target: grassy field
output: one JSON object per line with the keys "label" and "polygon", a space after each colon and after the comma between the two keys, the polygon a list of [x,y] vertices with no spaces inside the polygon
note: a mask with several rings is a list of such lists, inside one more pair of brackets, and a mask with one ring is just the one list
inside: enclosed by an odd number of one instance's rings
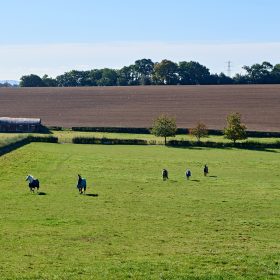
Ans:
{"label": "grassy field", "polygon": [[[164,139],[161,137],[157,137],[151,134],[141,134],[119,133],[114,133],[92,132],[82,132],[67,130],[61,131],[51,131],[51,134],[35,134],[33,135],[44,136],[50,135],[58,137],[60,143],[72,143],[72,139],[75,137],[94,137],[101,138],[105,137],[105,138],[128,139],[138,139],[150,141],[156,141],[157,144],[164,144]],[[27,136],[33,134],[21,133],[0,133],[0,148],[2,142],[3,144],[12,139],[20,139]],[[248,141],[252,141],[262,143],[274,143],[280,140],[280,138],[270,137],[272,138],[255,138],[249,137],[248,139],[240,142]],[[215,136],[211,135],[206,138],[201,138],[201,142],[207,141],[227,143],[231,142],[230,140],[226,139],[222,136]],[[171,137],[167,140],[183,140],[196,141],[196,138],[190,135],[176,135],[176,137]]]}
{"label": "grassy field", "polygon": [[[279,231],[280,195],[279,176],[280,165],[279,156],[280,150],[267,152],[226,149],[187,149],[169,148],[162,146],[118,146],[55,144],[32,143],[13,152],[0,157],[0,201],[1,205],[0,220],[0,279],[7,279],[202,279],[280,279],[280,238]],[[24,179],[28,172],[39,178],[41,183],[41,195],[31,194]],[[75,186],[78,172],[88,179],[88,195],[79,195]],[[169,169],[170,180],[165,182],[161,180],[161,168]],[[191,168],[193,175],[191,181],[186,181],[184,174],[186,168]],[[206,162],[209,166],[210,177],[203,177],[202,168]]]}
{"label": "grassy field", "polygon": [[17,134],[5,133],[1,133],[0,136],[0,148],[2,147],[18,141],[22,139],[27,136],[24,134]]}
{"label": "grassy field", "polygon": [[[112,133],[90,132],[80,132],[68,130],[63,131],[52,131],[53,135],[58,137],[61,142],[70,143],[73,137],[96,137],[100,138],[104,137],[106,138],[129,139],[133,139],[154,140],[160,144],[164,144],[164,139],[161,137],[157,137],[151,134],[140,134],[118,133]],[[222,136],[215,136],[211,135],[206,138],[201,138],[201,141],[207,141],[220,142],[227,143],[232,141],[226,139]],[[280,141],[280,138],[248,138],[247,141],[254,141],[262,143],[275,143],[276,141]],[[196,141],[196,138],[188,134],[184,135],[176,135],[176,137],[171,137],[167,139],[171,140],[185,140]]]}

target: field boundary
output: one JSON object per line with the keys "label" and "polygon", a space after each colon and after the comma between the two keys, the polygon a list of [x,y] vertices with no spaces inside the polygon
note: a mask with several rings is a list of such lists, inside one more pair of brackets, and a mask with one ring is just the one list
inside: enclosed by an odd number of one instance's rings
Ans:
{"label": "field boundary", "polygon": [[215,142],[211,141],[201,142],[196,141],[180,140],[169,140],[167,144],[168,146],[177,147],[196,147],[217,148],[233,148],[254,150],[275,149],[279,149],[280,147],[280,141],[278,141],[274,143],[262,143],[254,141],[239,142],[235,143],[231,142],[232,143]]}
{"label": "field boundary", "polygon": [[[209,148],[220,148],[218,149],[234,148],[252,150],[261,150],[276,149],[280,149],[280,141],[273,143],[263,143],[252,141],[248,141],[239,143],[229,143],[217,142],[209,141],[203,142],[184,140],[169,140],[166,146],[170,147],[185,148],[194,148],[198,147]],[[154,140],[132,139],[125,139],[109,138],[101,137],[103,138],[93,137],[73,137],[72,142],[73,144],[106,145],[162,145],[164,144],[159,144]],[[24,146],[33,142],[59,143],[58,137],[50,136],[34,136],[30,135],[24,138],[8,144],[0,148],[0,156],[6,154]]]}
{"label": "field boundary", "polygon": [[[167,142],[167,146],[174,147],[194,147],[217,148],[229,148],[250,149],[255,150],[276,149],[280,149],[280,141],[273,143],[264,143],[249,141],[238,143],[229,143],[215,142],[211,141],[203,142],[183,140],[170,140]],[[71,140],[73,144],[96,144],[119,145],[157,145],[155,140],[131,139],[119,139],[91,137],[75,137]]]}
{"label": "field boundary", "polygon": [[6,154],[24,146],[33,142],[41,142],[54,143],[58,143],[58,138],[53,136],[48,136],[44,137],[38,136],[28,136],[24,138],[8,144],[0,148],[0,156],[2,156]]}
{"label": "field boundary", "polygon": [[[87,132],[94,132],[115,133],[120,133],[141,134],[151,134],[151,128],[147,128],[127,127],[72,127],[72,131]],[[246,131],[246,135],[249,137],[263,138],[278,137],[280,138],[280,132],[276,132],[256,131]],[[177,135],[181,135],[190,134],[190,129],[188,128],[178,128],[176,132]],[[209,129],[208,130],[208,134],[218,136],[223,135],[223,130]],[[64,128],[62,127],[56,127],[56,129],[51,129],[54,130],[64,130]]]}

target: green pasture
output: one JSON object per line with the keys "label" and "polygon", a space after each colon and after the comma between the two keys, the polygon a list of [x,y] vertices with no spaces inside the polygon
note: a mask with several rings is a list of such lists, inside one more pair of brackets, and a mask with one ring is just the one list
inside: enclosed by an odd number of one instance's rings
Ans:
{"label": "green pasture", "polygon": [[[37,134],[17,133],[0,133],[0,146],[1,148],[1,143],[5,144],[4,143],[8,140],[26,137],[29,135],[45,136],[50,135],[57,137],[60,143],[72,143],[72,139],[75,137],[91,137],[102,138],[127,139],[138,139],[150,141],[157,144],[164,144],[164,139],[161,137],[157,137],[151,134],[141,134],[119,133],[93,132],[83,132],[68,130],[64,130],[60,131],[50,131],[50,134],[41,134],[35,133]],[[252,141],[262,143],[274,143],[280,141],[280,138],[271,137],[269,138],[262,138],[250,137],[246,140],[241,141],[239,142]],[[203,142],[207,141],[227,143],[232,142],[229,140],[224,138],[224,136],[217,136],[211,135],[206,138],[201,138],[202,143]],[[177,135],[174,137],[167,138],[167,140],[183,140],[196,141],[196,138],[188,134],[183,135]]]}
{"label": "green pasture", "polygon": [[[170,148],[162,146],[121,146],[54,144],[33,143],[0,157],[0,205],[0,279],[158,279],[280,279],[280,172],[279,149],[268,152],[227,149],[190,149]],[[41,185],[40,194],[31,194],[24,179],[28,172],[40,179]],[[88,181],[88,195],[79,195],[76,187],[77,173],[81,173]],[[164,183],[161,178],[161,168],[168,168],[170,179]],[[185,168],[190,168],[193,175],[189,182],[184,177]],[[209,165],[210,177],[204,177],[202,170],[205,163]]]}
{"label": "green pasture", "polygon": [[[95,137],[100,138],[105,137],[105,138],[128,139],[138,139],[150,141],[156,141],[157,144],[164,144],[164,139],[161,137],[157,137],[151,134],[140,134],[120,133],[116,133],[94,132],[83,132],[67,130],[62,131],[52,131],[53,135],[54,136],[58,137],[60,142],[70,143],[74,137]],[[244,141],[254,141],[262,143],[275,143],[276,141],[280,141],[280,138],[253,138],[251,137]],[[207,141],[220,142],[227,143],[232,141],[226,139],[222,136],[215,136],[211,135],[206,138],[201,138],[201,141]],[[175,135],[177,136],[168,138],[168,140],[185,140],[196,141],[196,138],[188,134]]]}
{"label": "green pasture", "polygon": [[5,133],[0,133],[0,148],[10,144],[18,141],[22,139],[28,135],[24,134],[20,134],[6,133]]}

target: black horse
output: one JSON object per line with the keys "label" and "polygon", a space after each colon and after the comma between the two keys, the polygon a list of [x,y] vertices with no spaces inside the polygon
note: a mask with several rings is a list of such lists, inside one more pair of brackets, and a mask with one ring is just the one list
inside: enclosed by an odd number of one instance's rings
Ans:
{"label": "black horse", "polygon": [[206,164],[204,167],[204,176],[207,176],[209,172],[208,167]]}
{"label": "black horse", "polygon": [[35,192],[34,191],[36,188],[38,193],[38,191],[40,186],[39,180],[35,178],[31,175],[29,175],[26,177],[26,181],[29,181],[29,187],[31,192]]}
{"label": "black horse", "polygon": [[86,191],[86,179],[81,177],[82,176],[78,174],[78,180],[77,187],[78,189],[80,194],[85,193]]}
{"label": "black horse", "polygon": [[168,179],[168,171],[165,169],[163,169],[162,172],[162,177],[164,181],[167,179]]}

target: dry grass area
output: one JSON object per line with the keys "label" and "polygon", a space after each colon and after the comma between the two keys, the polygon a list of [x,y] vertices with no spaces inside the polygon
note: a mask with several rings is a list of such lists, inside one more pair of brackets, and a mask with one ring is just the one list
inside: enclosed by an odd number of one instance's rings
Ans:
{"label": "dry grass area", "polygon": [[153,119],[160,114],[165,113],[176,116],[178,127],[193,127],[198,120],[205,122],[209,129],[222,129],[225,125],[226,115],[232,112],[240,112],[249,130],[268,131],[280,131],[280,85],[232,85],[230,86],[156,86],[134,87],[94,87],[72,88],[34,88],[0,89],[0,116],[21,117],[40,117],[45,125],[69,127],[76,126],[137,127],[150,127]]}

